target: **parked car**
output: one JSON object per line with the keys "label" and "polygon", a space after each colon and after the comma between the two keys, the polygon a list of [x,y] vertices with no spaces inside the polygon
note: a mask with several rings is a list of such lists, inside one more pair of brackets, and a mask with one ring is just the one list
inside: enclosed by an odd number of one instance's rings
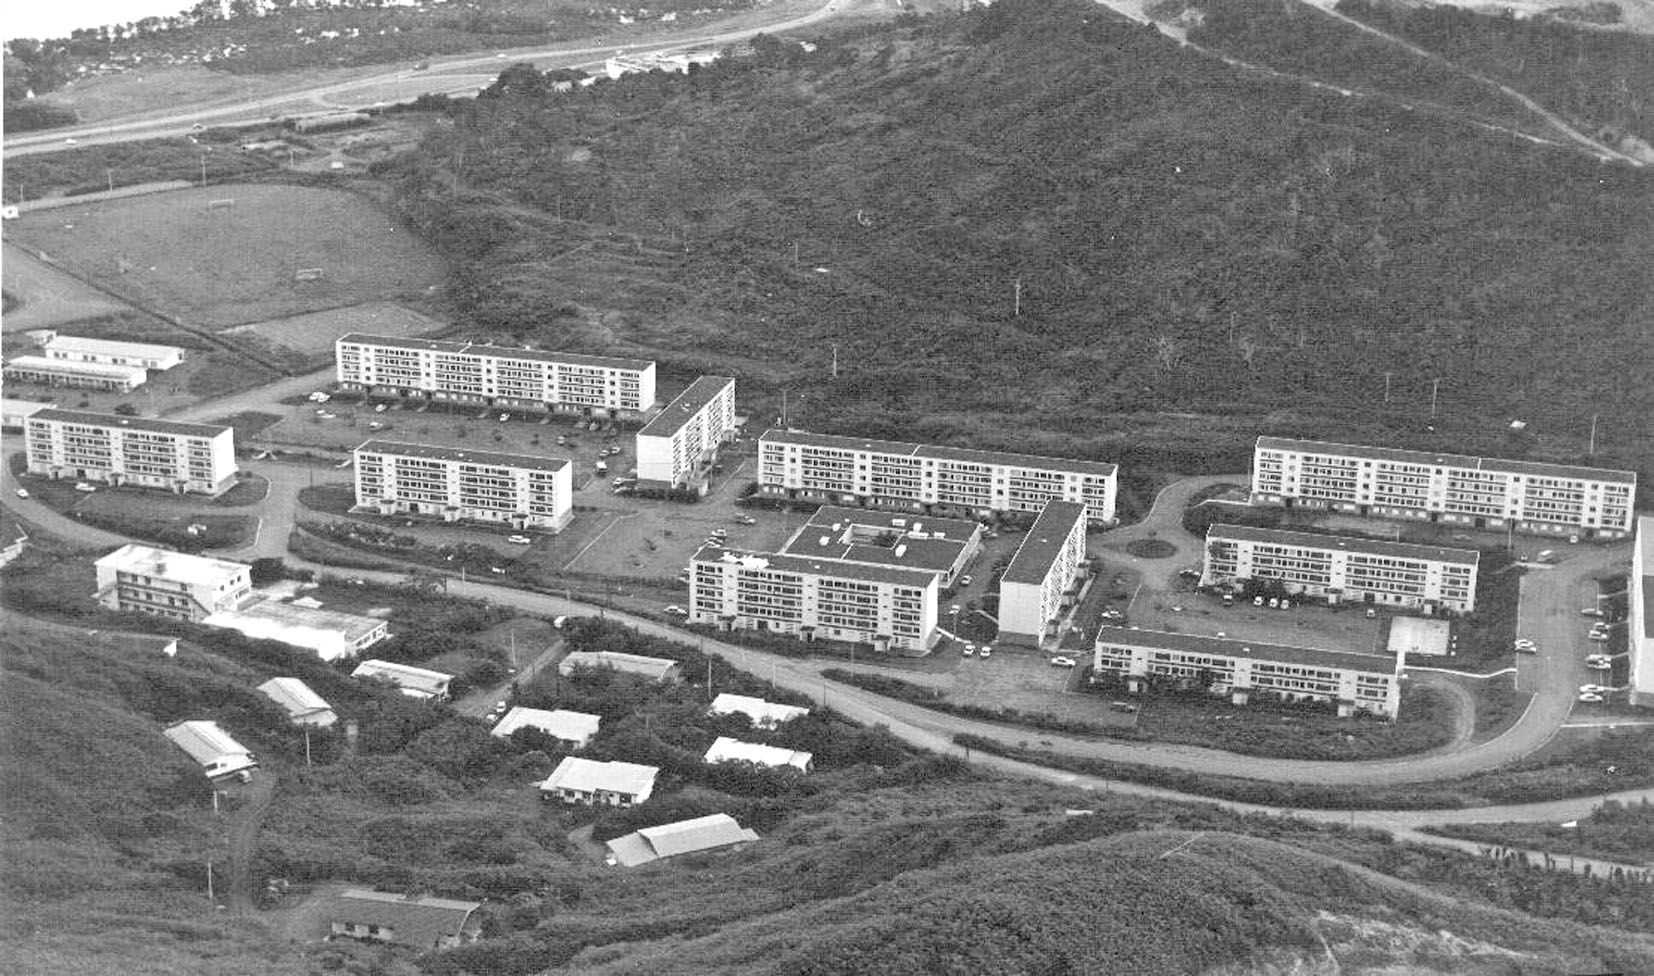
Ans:
{"label": "parked car", "polygon": [[1115,701],[1110,703],[1110,707],[1117,711],[1128,713],[1134,713],[1138,711],[1138,706],[1132,703],[1123,701]]}
{"label": "parked car", "polygon": [[512,544],[523,545],[528,545],[532,544],[532,538],[524,535],[512,535],[507,537],[507,542]]}
{"label": "parked car", "polygon": [[971,643],[966,643],[961,646],[962,656],[969,657],[975,655],[975,645]]}
{"label": "parked car", "polygon": [[1607,686],[1592,684],[1586,684],[1579,687],[1580,694],[1607,694],[1613,690]]}
{"label": "parked car", "polygon": [[96,487],[86,482],[77,482],[74,486],[74,490],[85,493],[92,493],[98,490]]}
{"label": "parked car", "polygon": [[1593,617],[1601,618],[1605,616],[1605,612],[1599,608],[1593,607],[1586,607],[1580,611],[1582,615]]}
{"label": "parked car", "polygon": [[1593,631],[1587,634],[1587,639],[1596,642],[1605,642],[1610,639],[1610,635],[1605,631]]}
{"label": "parked car", "polygon": [[1256,607],[1261,607],[1265,605],[1265,600],[1263,596],[1259,595],[1254,597],[1253,604]]}
{"label": "parked car", "polygon": [[510,413],[502,413],[498,415],[498,421],[503,423],[510,419]]}
{"label": "parked car", "polygon": [[375,413],[383,413],[388,409],[388,405],[383,403],[379,403],[374,408]]}
{"label": "parked car", "polygon": [[1292,606],[1291,600],[1284,598],[1280,600],[1279,609],[1284,610],[1290,610]]}
{"label": "parked car", "polygon": [[1577,696],[1578,701],[1584,703],[1601,703],[1605,700],[1601,694],[1582,693]]}
{"label": "parked car", "polygon": [[1278,598],[1270,598],[1267,602],[1267,606],[1271,609],[1278,609],[1280,602]]}
{"label": "parked car", "polygon": [[1598,670],[1600,671],[1611,670],[1613,663],[1609,660],[1596,660],[1594,661],[1587,661],[1587,667],[1592,670]]}
{"label": "parked car", "polygon": [[967,574],[960,577],[958,582],[960,586],[970,586],[973,580],[972,576]]}
{"label": "parked car", "polygon": [[29,498],[30,494],[26,488],[19,488],[15,490],[18,498]]}
{"label": "parked car", "polygon": [[980,657],[985,659],[991,657],[992,649],[992,644],[983,644],[980,649]]}
{"label": "parked car", "polygon": [[686,610],[682,607],[678,605],[669,605],[665,608],[665,612],[670,615],[683,617],[688,615]]}
{"label": "parked car", "polygon": [[1074,659],[1064,656],[1058,656],[1050,658],[1050,664],[1055,667],[1072,668],[1076,667],[1077,663]]}
{"label": "parked car", "polygon": [[1376,618],[1377,614],[1376,608],[1368,607],[1365,612],[1365,617],[1369,619]]}

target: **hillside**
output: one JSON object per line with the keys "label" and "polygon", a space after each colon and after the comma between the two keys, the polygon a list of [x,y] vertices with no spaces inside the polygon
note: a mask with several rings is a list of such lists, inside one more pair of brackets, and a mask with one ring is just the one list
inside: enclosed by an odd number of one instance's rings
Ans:
{"label": "hillside", "polygon": [[[1654,301],[1645,259],[1654,238],[1654,173],[1600,164],[1582,153],[1534,144],[1474,122],[1479,90],[1443,92],[1452,112],[1409,112],[1400,99],[1360,98],[1218,63],[1093,5],[1012,0],[986,8],[816,39],[815,51],[761,39],[752,58],[721,62],[688,78],[644,74],[558,96],[529,68],[513,68],[474,105],[456,105],[418,152],[380,171],[400,185],[399,213],[456,261],[451,297],[467,324],[547,345],[651,353],[673,370],[734,370],[768,424],[789,390],[789,421],[815,429],[1094,455],[1128,463],[1231,470],[1258,431],[1571,459],[1582,455],[1591,414],[1601,413],[1597,461],[1648,468],[1654,390],[1634,380],[1654,356]],[[1397,71],[1395,51],[1352,42],[1340,67],[1351,78]],[[1537,439],[1506,440],[1510,419],[1525,419]],[[1425,430],[1434,380],[1441,379],[1435,432]]]}

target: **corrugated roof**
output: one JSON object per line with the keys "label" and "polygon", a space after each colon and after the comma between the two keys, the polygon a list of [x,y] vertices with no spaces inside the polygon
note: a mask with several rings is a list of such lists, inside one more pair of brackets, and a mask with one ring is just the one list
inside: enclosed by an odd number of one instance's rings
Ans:
{"label": "corrugated roof", "polygon": [[[273,678],[258,686],[258,690],[285,709],[294,721],[320,716],[322,712],[332,716],[331,706],[299,678],[292,677]],[[331,724],[329,723],[306,723],[307,724]]]}
{"label": "corrugated roof", "polygon": [[616,761],[603,762],[574,757],[565,757],[546,781],[540,785],[542,790],[556,790],[563,789],[586,793],[601,791],[641,797],[651,792],[658,772],[658,767]]}
{"label": "corrugated roof", "polygon": [[562,457],[528,455],[454,448],[437,445],[417,444],[376,439],[370,439],[354,450],[359,454],[365,453],[441,460],[499,467],[549,471],[558,471],[570,465],[570,459]]}
{"label": "corrugated roof", "polygon": [[35,413],[29,421],[48,421],[167,434],[178,436],[213,438],[231,431],[230,427],[90,412],[59,409],[50,409]]}
{"label": "corrugated roof", "polygon": [[684,821],[643,829],[608,842],[608,846],[617,863],[627,868],[664,858],[705,851],[760,840],[759,835],[750,828],[744,828],[728,814],[719,813]]}
{"label": "corrugated roof", "polygon": [[227,756],[247,756],[251,753],[212,721],[197,720],[182,722],[166,729],[163,734],[200,764],[207,765]]}
{"label": "corrugated roof", "polygon": [[128,544],[96,560],[95,565],[100,568],[165,579],[186,584],[218,588],[250,575],[250,567],[245,564],[167,550],[136,544]]}
{"label": "corrugated roof", "polygon": [[1475,566],[1479,564],[1479,551],[1403,543],[1359,537],[1336,536],[1316,533],[1228,524],[1214,523],[1209,529],[1208,540],[1229,540],[1370,554],[1394,558],[1441,562]]}
{"label": "corrugated roof", "polygon": [[458,341],[351,333],[340,337],[337,342],[421,351],[441,352],[522,360],[637,371],[647,370],[655,364],[652,360],[624,357],[613,357]]}
{"label": "corrugated roof", "polygon": [[452,675],[394,662],[372,659],[362,662],[352,673],[352,677],[384,678],[401,688],[434,695],[443,693],[452,679]]}
{"label": "corrugated roof", "polygon": [[1076,523],[1084,524],[1086,519],[1086,507],[1078,503],[1053,500],[1048,501],[1018,548],[1002,577],[1002,582],[1029,584],[1039,584],[1043,582],[1071,534]]}
{"label": "corrugated roof", "polygon": [[744,714],[753,722],[760,725],[774,725],[806,716],[811,712],[808,708],[769,702],[759,698],[728,693],[720,693],[714,700],[709,710],[713,715]]}
{"label": "corrugated roof", "polygon": [[557,739],[567,741],[586,742],[599,732],[600,716],[566,710],[546,710],[517,706],[510,709],[491,731],[494,736],[504,738],[521,728],[535,728]]}
{"label": "corrugated roof", "polygon": [[16,356],[4,363],[6,369],[30,370],[72,375],[143,381],[147,379],[147,370],[141,366],[122,364],[100,363],[52,358],[38,355],[27,354]]}
{"label": "corrugated roof", "polygon": [[793,430],[769,429],[762,435],[761,442],[802,445],[848,451],[865,451],[912,457],[922,460],[937,461],[941,460],[1108,477],[1117,474],[1117,465],[1110,463],[1076,459],[1065,459],[1006,452],[904,442],[875,440],[837,435],[825,435]]}
{"label": "corrugated roof", "polygon": [[1166,649],[1245,659],[1351,670],[1377,674],[1393,675],[1401,671],[1400,655],[1379,654],[1342,650],[1296,647],[1252,641],[1109,626],[1099,628],[1096,643]]}
{"label": "corrugated roof", "polygon": [[606,668],[643,675],[659,680],[669,676],[680,664],[674,660],[617,652],[602,651],[598,652],[573,652],[567,655],[559,665],[560,673],[567,674],[577,667]]}
{"label": "corrugated roof", "polygon": [[480,907],[480,903],[430,897],[418,897],[358,889],[348,889],[336,896],[329,910],[329,921],[360,925],[373,925],[389,929],[392,943],[428,949],[438,946],[442,940],[460,938],[472,914]]}
{"label": "corrugated roof", "polygon": [[639,431],[638,436],[670,437],[686,424],[691,418],[736,381],[730,377],[704,375],[699,377],[655,416]]}
{"label": "corrugated roof", "polygon": [[1351,457],[1421,465],[1436,465],[1474,470],[1615,483],[1635,484],[1635,473],[1629,471],[1510,459],[1489,458],[1473,456],[1265,436],[1260,436],[1256,444],[1259,449]]}
{"label": "corrugated roof", "polygon": [[705,754],[705,762],[716,763],[734,761],[747,762],[774,768],[789,766],[806,771],[812,759],[812,753],[761,744],[745,742],[729,737],[718,737]]}
{"label": "corrugated roof", "polygon": [[58,349],[66,351],[108,355],[160,358],[184,355],[182,347],[75,336],[70,336],[59,334],[47,342],[45,348],[49,350]]}

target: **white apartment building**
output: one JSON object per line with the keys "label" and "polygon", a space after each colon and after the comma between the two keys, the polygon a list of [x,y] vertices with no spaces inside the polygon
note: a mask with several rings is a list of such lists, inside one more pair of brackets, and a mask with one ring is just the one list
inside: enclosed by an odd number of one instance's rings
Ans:
{"label": "white apartment building", "polygon": [[95,561],[97,587],[96,598],[101,605],[112,610],[143,612],[182,620],[199,621],[217,613],[235,610],[251,595],[250,565],[176,552],[130,543]]}
{"label": "white apartment building", "polygon": [[1633,472],[1526,461],[1453,455],[1261,436],[1256,445],[1251,493],[1252,503],[1323,509],[1382,518],[1427,520],[1478,528],[1511,529],[1524,532],[1620,538],[1631,533],[1636,476]]}
{"label": "white apartment building", "polygon": [[336,374],[341,387],[379,395],[409,397],[513,409],[549,410],[601,417],[640,417],[653,408],[655,399],[655,364],[649,360],[597,356],[485,344],[351,333],[336,340]]}
{"label": "white apartment building", "polygon": [[15,382],[42,384],[50,386],[124,393],[130,392],[147,382],[147,372],[143,367],[62,361],[39,355],[19,355],[6,362],[0,370],[0,376]]}
{"label": "white apartment building", "polygon": [[736,428],[735,399],[735,380],[728,377],[700,376],[636,434],[637,474],[641,481],[678,486],[701,480],[703,466],[710,465],[719,447],[733,436]]}
{"label": "white apartment building", "polygon": [[184,362],[184,349],[163,345],[60,335],[53,336],[44,343],[43,352],[47,358],[61,361],[139,367],[146,370],[165,371]]}
{"label": "white apartment building", "polygon": [[232,484],[236,471],[233,428],[108,414],[53,409],[36,412],[24,421],[28,472],[53,478],[168,489],[180,493],[220,494]]}
{"label": "white apartment building", "polygon": [[1084,503],[1089,521],[1106,524],[1115,518],[1118,469],[1114,464],[1036,456],[771,429],[760,438],[759,490],[773,496],[883,507],[897,507],[918,511],[931,507],[973,515],[1010,512],[1039,513],[1050,499]]}
{"label": "white apartment building", "polygon": [[1205,586],[1252,579],[1279,580],[1288,591],[1339,602],[1371,603],[1427,610],[1473,613],[1480,553],[1475,551],[1237,525],[1213,524],[1208,532],[1201,583]]}
{"label": "white apartment building", "polygon": [[1290,700],[1310,700],[1336,703],[1340,717],[1359,711],[1394,719],[1399,709],[1402,654],[1379,654],[1273,645],[1234,639],[1106,626],[1099,629],[1094,648],[1094,674],[1124,677],[1130,692],[1140,692],[1149,682],[1162,681],[1189,688],[1203,687],[1214,695],[1227,695],[1236,705],[1244,705],[1253,694],[1274,694]]}
{"label": "white apartment building", "polygon": [[878,650],[925,650],[936,640],[938,577],[934,571],[839,562],[828,559],[742,552],[706,545],[691,560],[689,618],[693,622],[715,624],[723,628],[764,630],[797,635],[801,640],[823,639],[870,643]]}
{"label": "white apartment building", "polygon": [[1654,517],[1645,516],[1638,519],[1636,544],[1633,551],[1631,573],[1628,586],[1628,632],[1630,704],[1654,708]]}
{"label": "white apartment building", "polygon": [[798,531],[779,549],[779,554],[899,568],[922,569],[937,573],[944,587],[950,586],[980,551],[983,525],[975,520],[903,515],[857,508],[822,505]]}
{"label": "white apartment building", "polygon": [[370,439],[354,451],[354,470],[357,507],[385,514],[419,514],[439,516],[447,521],[471,520],[558,532],[572,520],[572,463],[567,459],[469,450]]}
{"label": "white apartment building", "polygon": [[1030,641],[1037,645],[1044,641],[1057,623],[1063,611],[1077,594],[1085,570],[1087,521],[1085,506],[1078,502],[1049,501],[1019,546],[1001,578],[998,616],[1000,641]]}

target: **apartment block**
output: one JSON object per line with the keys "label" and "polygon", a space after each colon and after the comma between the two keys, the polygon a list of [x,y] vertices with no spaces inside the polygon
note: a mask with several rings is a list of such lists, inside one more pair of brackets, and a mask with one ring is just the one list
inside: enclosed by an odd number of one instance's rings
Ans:
{"label": "apartment block", "polygon": [[1442,454],[1260,436],[1256,445],[1251,495],[1253,504],[1282,505],[1393,519],[1417,519],[1471,527],[1619,539],[1631,533],[1636,480],[1634,472],[1525,461]]}
{"label": "apartment block", "polygon": [[1630,703],[1637,706],[1654,707],[1654,516],[1638,518],[1636,543],[1633,551],[1628,593],[1628,634]]}
{"label": "apartment block", "polygon": [[512,409],[547,410],[601,417],[641,417],[653,408],[655,397],[655,364],[649,360],[596,356],[485,344],[351,333],[336,340],[336,373],[340,386],[373,394],[417,398]]}
{"label": "apartment block", "polygon": [[736,428],[735,399],[735,380],[729,377],[700,376],[636,434],[637,472],[640,481],[682,486],[701,479],[719,447],[733,436]]}
{"label": "apartment block", "polygon": [[1106,626],[1099,629],[1094,648],[1094,676],[1112,675],[1123,678],[1133,694],[1154,683],[1166,682],[1182,688],[1203,688],[1214,695],[1228,696],[1236,705],[1245,705],[1253,695],[1269,694],[1290,700],[1308,700],[1335,703],[1341,717],[1360,711],[1394,719],[1400,705],[1401,654],[1377,654],[1265,644],[1233,639]]}
{"label": "apartment block", "polygon": [[1214,524],[1208,532],[1201,585],[1210,586],[1232,581],[1277,580],[1290,592],[1326,599],[1331,603],[1354,602],[1458,613],[1473,613],[1480,553],[1476,551],[1235,525]]}
{"label": "apartment block", "polygon": [[943,586],[950,586],[980,550],[983,526],[975,520],[903,515],[823,504],[779,550],[780,554],[896,568],[928,570],[937,574]]}
{"label": "apartment block", "polygon": [[1087,523],[1085,506],[1075,502],[1049,501],[1015,552],[1000,581],[999,640],[1041,643],[1052,633],[1064,610],[1076,597],[1085,572]]}
{"label": "apartment block", "polygon": [[558,532],[572,520],[572,463],[567,459],[478,451],[370,439],[354,451],[356,506],[386,514],[418,514],[439,516],[446,521],[478,521]]}
{"label": "apartment block", "polygon": [[220,494],[232,484],[236,471],[233,430],[227,427],[56,409],[35,412],[24,421],[28,472],[53,478],[167,489],[179,493]]}
{"label": "apartment block", "polygon": [[1036,456],[772,429],[760,438],[759,489],[769,496],[920,511],[933,510],[976,515],[1011,512],[1038,513],[1052,499],[1084,504],[1088,521],[1105,524],[1115,518],[1118,467],[1107,463]]}
{"label": "apartment block", "polygon": [[926,650],[936,639],[938,575],[930,570],[899,568],[775,554],[746,553],[710,545],[699,550],[690,563],[689,619],[693,622],[715,624],[724,629],[755,629],[796,635],[801,640],[825,639],[872,644],[876,650]]}
{"label": "apartment block", "polygon": [[251,594],[250,565],[175,552],[131,543],[95,561],[98,603],[111,610],[142,612],[181,620],[202,621],[214,614],[236,610]]}

